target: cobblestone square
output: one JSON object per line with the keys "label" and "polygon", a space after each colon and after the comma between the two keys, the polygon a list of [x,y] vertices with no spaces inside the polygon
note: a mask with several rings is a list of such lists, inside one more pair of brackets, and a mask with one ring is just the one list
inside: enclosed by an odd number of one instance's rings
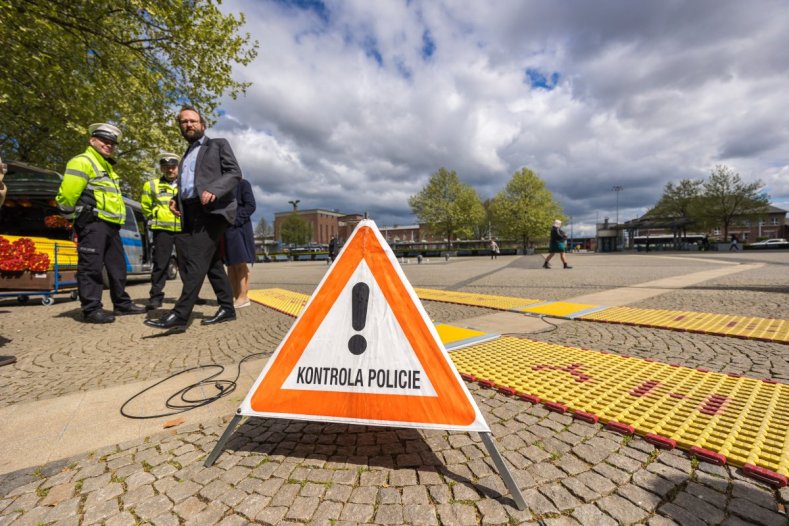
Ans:
{"label": "cobblestone square", "polygon": [[[108,327],[80,324],[78,303],[59,296],[54,306],[19,305],[14,298],[0,298],[0,354],[17,356],[17,363],[0,368],[0,411],[26,430],[30,440],[0,453],[0,525],[267,524],[424,524],[428,525],[523,524],[743,524],[786,525],[789,488],[775,488],[745,476],[737,466],[702,463],[682,450],[659,450],[637,436],[625,436],[469,382],[469,386],[529,507],[520,512],[476,434],[256,418],[243,421],[212,468],[202,466],[257,373],[290,328],[293,318],[256,304],[238,311],[238,321],[202,328],[198,319],[214,314],[216,303],[198,306],[187,332],[164,336],[142,325],[143,317],[124,316]],[[675,280],[681,285],[647,290],[628,306],[789,319],[789,251],[730,253],[573,254],[573,270],[541,269],[542,256],[510,256],[402,263],[412,286],[559,301],[610,291],[631,290],[656,279]],[[523,318],[506,318],[506,335],[789,383],[789,346],[777,343],[605,323]],[[255,353],[252,370],[241,375],[247,386],[227,396],[226,413],[187,412],[155,420],[117,420],[121,404],[132,394],[174,373],[210,363],[225,366],[218,378],[232,379],[242,358]],[[251,271],[251,289],[278,287],[310,295],[328,268],[322,261],[256,264]],[[426,301],[425,308],[434,321],[470,327],[502,315],[488,309]],[[64,458],[51,458],[51,441],[78,426],[86,437]],[[682,286],[682,277],[723,269],[721,276]],[[147,299],[148,283],[130,283],[128,290],[138,303]],[[138,415],[154,414],[162,406],[143,402],[131,405]],[[177,279],[167,284],[166,308],[181,290]],[[164,400],[180,388],[169,386],[153,396]],[[89,403],[91,419],[79,420],[74,416]],[[163,423],[181,417],[184,421],[165,428]],[[213,385],[200,388],[206,395],[215,392]],[[212,299],[209,285],[201,297]],[[11,435],[5,424],[0,439]]]}

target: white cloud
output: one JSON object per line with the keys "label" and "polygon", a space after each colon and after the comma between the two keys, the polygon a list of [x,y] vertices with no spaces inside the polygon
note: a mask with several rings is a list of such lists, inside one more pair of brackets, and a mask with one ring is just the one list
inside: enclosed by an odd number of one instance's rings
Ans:
{"label": "white cloud", "polygon": [[[620,185],[620,219],[630,219],[655,203],[666,182],[707,176],[715,164],[726,163],[748,180],[763,179],[776,204],[789,202],[789,127],[783,114],[787,104],[789,5],[779,1],[740,2],[704,0],[665,2],[582,1],[548,2],[505,0],[489,3],[466,0],[384,1],[326,1],[321,8],[302,9],[285,1],[236,0],[222,5],[225,10],[247,14],[247,30],[261,43],[257,60],[234,74],[253,83],[246,96],[222,104],[227,114],[210,133],[229,137],[246,176],[258,187],[258,216],[289,209],[288,200],[299,197],[302,207],[319,207],[350,212],[368,211],[381,223],[413,223],[407,201],[440,166],[453,169],[485,198],[502,189],[513,173],[526,165],[537,172],[580,227],[616,214],[613,185]],[[529,86],[527,68],[542,76],[548,89]]]}

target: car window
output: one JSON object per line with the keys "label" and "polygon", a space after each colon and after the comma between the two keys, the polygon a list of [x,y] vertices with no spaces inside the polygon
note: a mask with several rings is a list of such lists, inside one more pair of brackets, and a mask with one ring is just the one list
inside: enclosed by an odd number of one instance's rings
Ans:
{"label": "car window", "polygon": [[124,224],[122,229],[134,232],[138,232],[137,221],[134,212],[130,206],[126,204],[126,211]]}

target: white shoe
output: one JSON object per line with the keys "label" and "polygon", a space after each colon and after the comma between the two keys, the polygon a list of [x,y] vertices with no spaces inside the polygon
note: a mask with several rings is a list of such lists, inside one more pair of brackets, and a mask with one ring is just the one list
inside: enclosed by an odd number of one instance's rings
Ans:
{"label": "white shoe", "polygon": [[235,302],[234,304],[234,308],[238,309],[239,308],[247,307],[251,305],[251,301],[248,299],[243,302]]}

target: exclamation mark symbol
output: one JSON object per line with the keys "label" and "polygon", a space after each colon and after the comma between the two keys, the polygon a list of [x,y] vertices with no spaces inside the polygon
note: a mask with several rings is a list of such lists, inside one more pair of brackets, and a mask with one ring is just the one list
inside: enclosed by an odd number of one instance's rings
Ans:
{"label": "exclamation mark symbol", "polygon": [[[359,282],[352,288],[352,326],[355,331],[360,331],[365,327],[366,323],[367,310],[369,295],[369,286],[363,282]],[[356,334],[350,338],[348,345],[349,351],[355,355],[359,355],[365,352],[367,345],[366,339],[361,334]]]}

